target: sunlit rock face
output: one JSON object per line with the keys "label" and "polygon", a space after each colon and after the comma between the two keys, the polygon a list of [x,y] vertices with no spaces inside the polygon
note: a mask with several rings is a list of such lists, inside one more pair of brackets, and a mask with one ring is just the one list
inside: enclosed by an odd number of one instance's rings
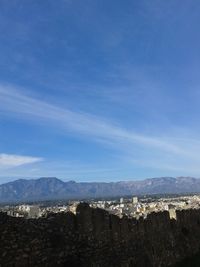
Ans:
{"label": "sunlit rock face", "polygon": [[66,213],[50,215],[46,218],[32,219],[27,219],[10,217],[2,213],[0,215],[0,266],[18,266],[22,267],[33,266],[63,266],[124,267],[134,266],[143,267],[149,266],[156,267],[161,267],[170,266],[184,259],[198,253],[200,245],[200,210],[177,211],[176,216],[176,220],[170,218],[168,212],[156,213],[150,214],[147,219],[136,220],[125,217],[121,218],[110,214],[104,210],[90,208],[87,204],[83,203],[78,206],[76,215],[70,213]]}

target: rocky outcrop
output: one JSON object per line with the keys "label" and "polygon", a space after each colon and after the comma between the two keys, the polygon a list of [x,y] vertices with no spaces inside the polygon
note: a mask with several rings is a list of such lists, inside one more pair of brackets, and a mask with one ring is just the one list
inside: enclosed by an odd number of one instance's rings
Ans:
{"label": "rocky outcrop", "polygon": [[92,209],[87,204],[83,203],[78,206],[76,215],[70,213],[54,214],[50,215],[46,218],[34,219],[27,219],[10,217],[2,213],[0,215],[0,266],[5,267],[14,266],[18,267],[39,266],[70,266],[116,267],[144,267],[161,267],[170,266],[183,259],[191,256],[199,252],[200,244],[200,210],[177,211],[177,220],[170,220],[168,212],[156,213],[152,213],[145,219],[136,220],[125,217],[120,218],[100,209]]}

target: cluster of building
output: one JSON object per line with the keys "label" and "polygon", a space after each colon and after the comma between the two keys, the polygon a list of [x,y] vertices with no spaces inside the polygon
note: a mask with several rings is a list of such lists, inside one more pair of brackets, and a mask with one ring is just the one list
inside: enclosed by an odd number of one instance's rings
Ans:
{"label": "cluster of building", "polygon": [[39,206],[37,205],[32,205],[25,204],[21,205],[17,205],[19,206],[11,205],[7,205],[0,208],[0,211],[8,213],[7,214],[7,215],[15,217],[33,218],[37,218],[41,216],[41,210]]}
{"label": "cluster of building", "polygon": [[138,199],[135,195],[132,199],[128,199],[120,198],[119,202],[118,200],[112,201],[99,201],[90,203],[90,206],[94,208],[101,208],[107,210],[107,211],[120,217],[126,216],[131,217],[138,219],[141,217],[146,218],[149,213],[156,212],[168,211],[171,219],[172,218],[176,219],[176,210],[191,209],[200,209],[200,195],[194,195],[192,196],[183,196],[175,197],[157,198],[147,197]]}
{"label": "cluster of building", "polygon": [[76,213],[76,208],[79,202],[76,201],[71,204],[67,203],[66,205],[59,205],[55,204],[55,205],[44,206],[43,203],[36,205],[25,204],[19,205],[8,205],[0,207],[0,211],[2,212],[6,212],[8,214],[7,215],[15,217],[23,217],[28,219],[30,218],[34,218],[45,217],[49,214],[52,213],[71,212]]}
{"label": "cluster of building", "polygon": [[[135,196],[130,199],[126,198],[121,198],[117,200],[93,200],[87,201],[90,205],[90,207],[104,209],[110,213],[116,215],[120,217],[126,216],[131,217],[138,219],[141,217],[146,218],[149,213],[156,212],[168,211],[171,219],[172,218],[176,219],[176,210],[191,209],[200,209],[200,195],[194,195],[192,196],[183,196],[173,197],[159,198],[147,197],[139,198]],[[0,211],[6,212],[8,215],[16,217],[34,218],[45,217],[50,213],[71,212],[76,214],[77,205],[81,202],[77,201],[71,201],[61,205],[55,203],[54,205],[43,205],[42,203],[37,205],[24,204],[20,205],[10,206],[9,205],[0,207]]]}

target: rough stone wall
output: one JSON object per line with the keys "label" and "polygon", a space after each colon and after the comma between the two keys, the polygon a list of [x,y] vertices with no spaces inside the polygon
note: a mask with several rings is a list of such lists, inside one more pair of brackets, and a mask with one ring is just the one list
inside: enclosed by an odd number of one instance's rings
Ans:
{"label": "rough stone wall", "polygon": [[156,213],[150,214],[146,220],[141,219],[137,220],[125,217],[121,219],[101,209],[92,209],[87,204],[81,203],[77,209],[77,215],[70,213],[56,214],[52,215],[47,218],[33,219],[13,218],[0,212],[0,267],[7,267],[50,266],[108,267],[163,267],[172,265],[177,262],[198,252],[200,248],[200,210],[177,211],[177,220],[170,220],[168,212]]}

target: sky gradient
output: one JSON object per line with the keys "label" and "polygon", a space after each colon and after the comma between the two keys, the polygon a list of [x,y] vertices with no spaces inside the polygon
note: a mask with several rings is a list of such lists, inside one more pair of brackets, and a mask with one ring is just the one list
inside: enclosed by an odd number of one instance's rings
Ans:
{"label": "sky gradient", "polygon": [[151,1],[147,0],[134,1],[104,0],[49,0],[43,1],[33,0],[0,0],[0,183],[15,179],[48,176],[55,176],[64,180],[89,181],[107,181],[130,180],[162,176],[193,176],[200,177],[200,62],[200,2],[196,0],[189,1],[171,0],[166,1],[160,0]]}

